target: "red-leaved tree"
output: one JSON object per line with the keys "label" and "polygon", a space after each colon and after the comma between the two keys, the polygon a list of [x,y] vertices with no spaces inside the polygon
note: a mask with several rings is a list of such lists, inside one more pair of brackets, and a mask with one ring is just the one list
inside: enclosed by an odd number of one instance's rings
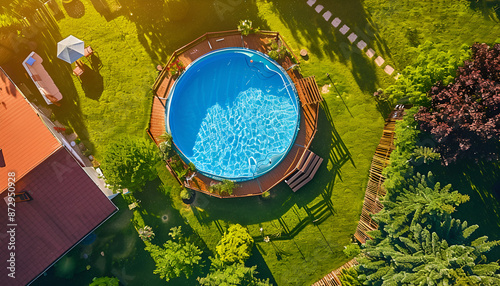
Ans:
{"label": "red-leaved tree", "polygon": [[497,148],[500,137],[500,43],[491,48],[485,44],[473,44],[471,60],[465,61],[463,66],[458,69],[457,78],[447,86],[443,86],[439,83],[431,88],[430,94],[432,101],[430,107],[422,107],[415,117],[420,122],[420,127],[423,131],[430,132],[438,143],[437,149],[441,154],[446,165],[461,158],[471,158],[475,159],[484,158],[494,159],[498,158]]}

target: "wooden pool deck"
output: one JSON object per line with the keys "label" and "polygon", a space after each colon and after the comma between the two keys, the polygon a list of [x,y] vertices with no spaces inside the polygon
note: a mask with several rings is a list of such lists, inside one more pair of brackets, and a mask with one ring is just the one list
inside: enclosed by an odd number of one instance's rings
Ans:
{"label": "wooden pool deck", "polygon": [[[231,196],[222,196],[208,192],[209,186],[217,181],[197,173],[192,180],[181,182],[167,163],[167,167],[174,177],[176,177],[179,183],[189,188],[206,193],[213,196],[226,198],[231,197],[241,197],[259,195],[268,191],[291,175],[295,171],[302,156],[309,147],[316,132],[318,119],[319,103],[322,99],[317,98],[319,91],[313,77],[305,79],[309,84],[309,88],[317,88],[312,93],[298,83],[303,79],[300,73],[289,68],[293,65],[293,60],[287,58],[280,63],[296,85],[301,103],[300,114],[300,128],[293,146],[285,158],[269,172],[255,179],[238,183]],[[242,36],[239,31],[228,31],[226,32],[208,33],[175,51],[165,66],[168,67],[174,64],[177,60],[186,66],[203,55],[217,49],[233,47],[243,47],[267,53],[269,40],[278,40],[280,45],[286,45],[279,33],[266,31],[246,36]],[[177,77],[164,68],[158,77],[153,87],[154,95],[148,132],[157,145],[163,141],[159,138],[165,131],[165,103],[169,92]]]}

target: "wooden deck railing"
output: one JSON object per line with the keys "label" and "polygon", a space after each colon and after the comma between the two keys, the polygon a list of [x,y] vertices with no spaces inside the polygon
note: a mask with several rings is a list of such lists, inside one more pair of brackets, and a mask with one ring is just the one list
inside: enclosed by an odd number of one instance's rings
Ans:
{"label": "wooden deck railing", "polygon": [[[229,36],[240,35],[242,38],[242,45],[243,47],[244,37],[239,30],[228,30],[228,31],[208,32],[199,37],[185,45],[174,51],[167,62],[163,67],[168,67],[182,55],[183,53],[201,43],[204,41],[208,41],[211,39]],[[273,36],[278,38],[279,42],[283,44],[298,64],[299,60],[288,45],[282,36],[278,32],[272,31],[264,31],[257,31],[256,34]],[[168,75],[169,71],[168,68],[164,68],[160,73],[157,78],[152,88],[155,94],[162,83],[164,79],[171,78]]]}

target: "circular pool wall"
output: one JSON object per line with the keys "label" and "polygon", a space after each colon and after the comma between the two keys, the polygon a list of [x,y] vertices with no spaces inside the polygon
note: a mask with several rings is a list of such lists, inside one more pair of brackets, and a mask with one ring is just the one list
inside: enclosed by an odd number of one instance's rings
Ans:
{"label": "circular pool wall", "polygon": [[261,176],[279,164],[293,146],[300,124],[300,108],[298,96],[293,83],[281,66],[267,56],[257,51],[240,48],[228,48],[214,51],[203,56],[191,63],[176,81],[168,96],[166,112],[166,130],[171,134],[176,149],[185,160],[193,163],[198,171],[204,175],[218,180],[227,179],[235,181],[245,181]]}

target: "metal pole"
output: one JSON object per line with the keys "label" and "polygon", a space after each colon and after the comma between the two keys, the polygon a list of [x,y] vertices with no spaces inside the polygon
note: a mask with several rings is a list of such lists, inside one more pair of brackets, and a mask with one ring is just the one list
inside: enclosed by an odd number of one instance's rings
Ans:
{"label": "metal pole", "polygon": [[326,73],[326,74],[328,78],[331,82],[335,89],[337,93],[341,99],[347,110],[351,116],[351,117],[355,118],[354,117],[350,111],[343,98],[336,87],[334,83],[330,77],[329,73]]}

